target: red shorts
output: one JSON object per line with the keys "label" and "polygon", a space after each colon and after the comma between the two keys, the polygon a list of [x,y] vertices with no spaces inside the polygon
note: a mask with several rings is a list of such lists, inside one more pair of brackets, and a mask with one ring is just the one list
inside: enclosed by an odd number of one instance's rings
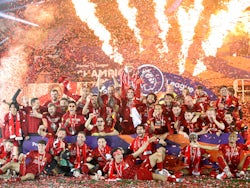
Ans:
{"label": "red shorts", "polygon": [[38,169],[33,167],[30,167],[26,168],[28,167],[24,164],[20,164],[20,167],[19,172],[20,176],[23,176],[27,174],[27,173],[31,173],[32,174],[37,175],[38,171]]}
{"label": "red shorts", "polygon": [[153,174],[151,170],[152,168],[150,163],[149,156],[143,161],[143,162],[140,167],[137,171],[137,179],[142,180],[153,180],[153,178],[152,174]]}
{"label": "red shorts", "polygon": [[27,169],[26,170],[26,174],[29,173],[36,175],[37,175],[38,171],[37,169],[33,168],[29,168]]}
{"label": "red shorts", "polygon": [[153,180],[153,174],[152,176],[153,173],[147,169],[141,168],[137,170],[137,179],[140,180]]}

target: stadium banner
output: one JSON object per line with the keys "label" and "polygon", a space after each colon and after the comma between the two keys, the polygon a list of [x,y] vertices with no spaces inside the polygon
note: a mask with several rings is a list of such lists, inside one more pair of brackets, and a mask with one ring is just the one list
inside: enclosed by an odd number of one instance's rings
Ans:
{"label": "stadium banner", "polygon": [[[189,142],[188,138],[184,137],[183,135],[177,134],[172,134],[174,135],[169,135],[165,141],[166,141],[167,145],[166,144],[167,154],[177,156],[182,148],[188,144],[189,144]],[[135,134],[133,135],[126,135],[110,136],[106,136],[107,143],[111,148],[121,147],[125,149],[127,149],[132,141],[136,136]],[[219,136],[215,135],[217,134],[212,134],[208,133],[199,137],[199,141],[200,143],[209,145],[213,144],[224,144],[228,143],[228,139],[229,133],[223,133]],[[40,139],[47,141],[49,139],[39,136],[30,136],[30,139],[23,142],[23,153],[27,153],[31,150],[37,150],[37,144]],[[97,146],[97,141],[98,137],[96,136],[86,136],[86,143],[90,148],[95,149]],[[76,142],[76,136],[68,136],[64,139],[69,143],[73,143]],[[238,142],[240,143],[244,143],[244,142],[243,138],[239,135],[238,136]]]}
{"label": "stadium banner", "polygon": [[[174,89],[177,94],[181,94],[181,93],[184,88],[188,88],[188,89],[192,96],[197,86],[202,86],[204,90],[212,100],[216,100],[217,98],[216,94],[211,90],[201,83],[197,82],[185,77],[174,74],[169,73],[167,72],[163,72],[156,66],[152,64],[145,64],[143,65],[142,65],[137,68],[139,73],[140,78],[142,79],[141,89],[142,95],[146,95],[150,93],[154,93],[159,95],[163,94],[166,90],[166,85],[173,85]],[[104,93],[107,92],[108,85],[109,86],[113,84],[113,80],[107,80],[107,81],[103,83],[103,87],[101,89]],[[99,92],[98,91],[97,87],[93,88],[93,92],[95,93]],[[119,77],[118,76],[118,81],[120,81]]]}

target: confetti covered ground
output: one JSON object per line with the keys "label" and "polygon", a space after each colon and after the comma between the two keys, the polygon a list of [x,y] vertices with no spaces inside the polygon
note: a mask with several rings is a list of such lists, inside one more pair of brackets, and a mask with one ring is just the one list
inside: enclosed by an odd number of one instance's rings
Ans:
{"label": "confetti covered ground", "polygon": [[125,180],[113,182],[82,179],[72,178],[60,176],[54,177],[49,176],[40,178],[40,179],[34,181],[18,182],[9,182],[3,179],[0,179],[1,187],[16,187],[14,188],[23,187],[30,187],[34,188],[38,187],[45,188],[50,188],[61,187],[59,188],[68,187],[97,187],[101,188],[108,187],[125,187],[129,188],[142,187],[144,188],[149,187],[193,187],[233,187],[250,187],[250,173],[248,170],[246,177],[238,179],[234,178],[234,179],[219,180],[211,178],[207,176],[198,176],[200,177],[189,176],[183,177],[183,182],[179,183],[166,182],[154,181],[137,181]]}

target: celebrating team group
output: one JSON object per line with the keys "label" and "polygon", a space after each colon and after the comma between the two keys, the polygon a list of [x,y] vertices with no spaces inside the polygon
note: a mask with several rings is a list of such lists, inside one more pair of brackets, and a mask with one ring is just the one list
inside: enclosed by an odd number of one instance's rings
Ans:
{"label": "celebrating team group", "polygon": [[[181,94],[176,94],[173,85],[166,85],[165,95],[161,98],[152,92],[143,97],[141,93],[141,85],[143,81],[138,75],[136,70],[131,67],[127,67],[120,73],[120,83],[113,76],[113,85],[108,86],[105,93],[101,81],[101,75],[97,77],[96,85],[98,89],[98,93],[93,93],[90,86],[83,83],[80,96],[70,92],[69,87],[70,81],[68,77],[61,77],[58,81],[63,92],[61,98],[59,98],[60,91],[53,87],[50,92],[50,100],[41,105],[38,98],[33,98],[29,101],[24,95],[20,101],[18,96],[21,90],[17,91],[11,101],[4,101],[9,107],[9,112],[5,114],[2,129],[2,133],[4,140],[0,147],[0,174],[8,175],[13,173],[17,174],[15,181],[31,180],[43,175],[56,175],[61,174],[75,178],[92,178],[98,180],[136,179],[141,180],[156,180],[176,182],[181,182],[187,175],[200,176],[201,174],[212,175],[218,179],[244,177],[250,162],[250,141],[248,141],[247,128],[244,124],[242,111],[238,98],[234,96],[234,89],[222,86],[218,93],[218,98],[212,102],[201,85],[196,87],[194,94],[190,94],[188,89],[184,88]],[[180,153],[176,156],[181,165],[178,169],[174,170],[169,168],[167,160],[169,154],[166,150],[168,139],[172,135],[179,135],[189,141],[186,145],[181,148]],[[128,148],[111,148],[106,141],[107,137],[116,135],[136,135]],[[219,137],[223,134],[228,134],[228,143],[209,146],[198,143],[200,135],[213,135]],[[32,150],[25,154],[22,150],[22,144],[33,136],[41,135],[41,139],[37,144],[37,150]],[[86,142],[86,136],[96,137],[96,148],[91,148]],[[208,150],[219,150],[215,161],[210,161],[211,156]],[[212,166],[208,167],[204,164],[205,160],[217,163],[219,172]],[[65,137],[74,137],[76,141],[67,142]],[[243,139],[243,143],[238,142],[239,138]]]}

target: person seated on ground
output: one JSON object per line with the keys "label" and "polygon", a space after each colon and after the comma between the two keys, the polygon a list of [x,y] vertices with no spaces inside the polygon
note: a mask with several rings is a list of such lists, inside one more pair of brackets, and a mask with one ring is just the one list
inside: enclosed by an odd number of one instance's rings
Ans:
{"label": "person seated on ground", "polygon": [[15,159],[17,160],[19,153],[19,146],[20,148],[22,144],[21,142],[23,139],[23,134],[22,130],[24,129],[26,121],[23,112],[19,111],[19,105],[16,103],[11,102],[9,106],[9,112],[5,114],[4,119],[4,123],[2,129],[4,139],[9,139],[13,142],[14,146],[13,153]]}
{"label": "person seated on ground", "polygon": [[46,129],[44,125],[41,125],[38,130],[38,133],[40,136],[48,138],[48,141],[46,145],[46,152],[51,154],[53,158],[49,166],[49,167],[46,168],[48,174],[52,174],[57,175],[59,170],[58,171],[59,165],[58,167],[60,160],[60,155],[67,149],[68,145],[68,144],[65,140],[66,134],[66,130],[62,128],[59,128],[57,131],[56,135],[54,135],[45,131]]}
{"label": "person seated on ground", "polygon": [[[121,148],[117,148],[112,151],[112,155],[113,159],[108,162],[104,168],[104,172],[107,173],[107,178],[112,180],[117,179],[127,179],[150,180],[172,181],[176,182],[180,180],[175,177],[175,176],[169,174],[168,171],[163,169],[163,159],[165,158],[165,154],[166,150],[165,147],[161,146],[157,148],[155,153],[152,154],[145,159],[142,164],[139,165],[135,163],[135,159],[147,148],[149,144],[156,141],[156,137],[152,137],[144,143],[137,151],[125,157],[123,156],[124,152],[125,151]],[[153,169],[156,168],[156,170]]]}
{"label": "person seated on ground", "polygon": [[[137,136],[136,137],[131,143],[129,147],[129,150],[133,151],[131,152],[136,152],[143,144],[149,140],[151,136],[147,133],[146,134],[145,126],[142,124],[141,124],[136,127],[136,132]],[[146,149],[136,158],[136,162],[139,163],[141,163],[147,156],[151,155],[154,151],[153,143],[150,143]]]}
{"label": "person seated on ground", "polygon": [[0,149],[0,166],[2,166],[9,162],[13,160],[13,154],[12,156],[13,150],[13,144],[11,140],[4,140],[2,144],[1,142]]}
{"label": "person seated on ground", "polygon": [[222,179],[236,177],[240,177],[245,176],[245,173],[250,163],[250,152],[245,151],[249,151],[250,147],[248,144],[248,146],[244,144],[238,143],[237,144],[238,137],[237,133],[234,132],[230,134],[228,139],[229,143],[228,144],[224,144],[213,146],[200,145],[198,142],[194,143],[196,142],[191,143],[192,148],[193,147],[197,147],[210,150],[217,150],[221,151],[221,155],[217,158],[219,166],[220,166],[221,173],[216,176],[217,179]]}
{"label": "person seated on ground", "polygon": [[[85,126],[88,131],[90,135],[95,136],[108,136],[119,135],[119,132],[114,128],[106,125],[103,117],[96,117],[95,114],[91,113],[90,115],[89,113],[89,118],[87,120],[85,124]],[[93,118],[97,118],[97,119],[95,124],[91,124]]]}
{"label": "person seated on ground", "polygon": [[[20,162],[10,162],[6,164],[0,168],[0,174],[4,174],[8,169],[16,171],[20,175],[13,181],[18,181],[33,180],[37,177],[43,173],[44,168],[47,164],[51,162],[52,158],[50,154],[45,151],[46,143],[47,142],[43,140],[39,140],[38,145],[37,144],[38,150],[33,150],[26,154],[20,154],[19,159]],[[25,163],[26,159],[29,161],[27,164]]]}
{"label": "person seated on ground", "polygon": [[75,102],[73,101],[69,101],[68,110],[68,112],[63,115],[62,120],[62,128],[65,128],[67,133],[67,136],[72,136],[77,135],[78,132],[83,131],[84,131],[85,127],[84,128],[85,121],[86,121],[84,116],[81,114],[77,114],[76,109],[77,107]]}
{"label": "person seated on ground", "polygon": [[197,176],[204,175],[209,175],[209,173],[214,169],[210,168],[205,168],[204,164],[203,163],[204,159],[209,157],[209,154],[203,149],[196,147],[192,147],[192,143],[196,143],[198,140],[198,135],[194,132],[189,135],[189,139],[191,144],[184,147],[181,151],[179,155],[179,159],[182,160],[183,157],[184,163],[184,167],[179,171],[184,175],[193,175]]}
{"label": "person seated on ground", "polygon": [[71,171],[73,176],[75,177],[79,177],[96,171],[95,166],[89,163],[90,162],[92,158],[90,156],[91,151],[92,151],[90,147],[85,143],[86,139],[85,133],[82,131],[81,131],[77,134],[77,138],[76,142],[70,144],[69,147],[69,161],[72,167]]}
{"label": "person seated on ground", "polygon": [[43,115],[42,121],[48,133],[52,133],[50,134],[55,135],[60,125],[62,117],[62,114],[56,111],[56,107],[54,103],[50,103],[46,106],[48,106],[48,112],[45,112]]}
{"label": "person seated on ground", "polygon": [[111,153],[112,148],[109,146],[107,144],[106,138],[102,136],[101,136],[97,138],[97,148],[96,148],[90,153],[89,158],[91,161],[89,162],[95,166],[99,166],[98,170],[102,170],[100,171],[103,172],[103,169],[107,162],[112,158]]}

